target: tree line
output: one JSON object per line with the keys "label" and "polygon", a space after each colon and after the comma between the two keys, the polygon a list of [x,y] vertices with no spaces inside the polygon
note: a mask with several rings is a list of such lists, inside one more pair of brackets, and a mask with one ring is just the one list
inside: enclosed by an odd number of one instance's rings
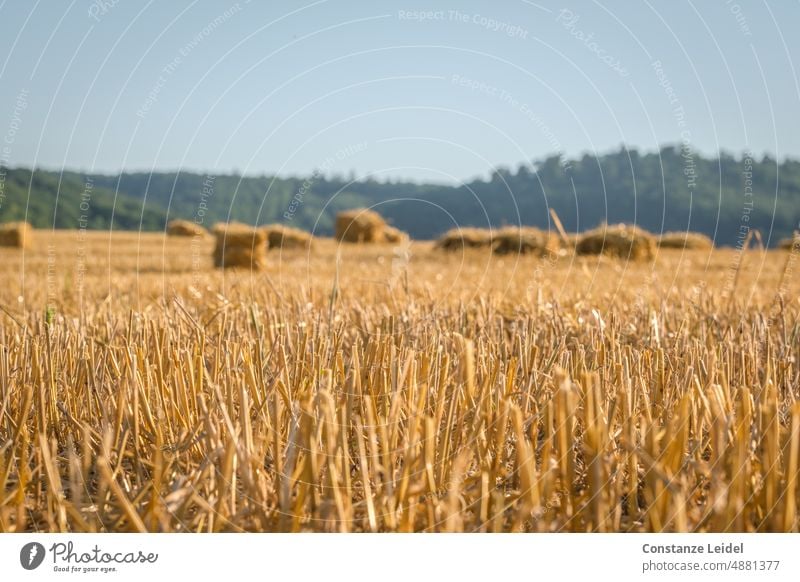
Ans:
{"label": "tree line", "polygon": [[602,223],[631,222],[653,232],[690,230],[708,234],[719,245],[734,245],[746,228],[756,228],[771,245],[792,233],[800,220],[800,161],[724,153],[711,158],[678,146],[666,146],[655,152],[642,153],[627,149],[569,159],[554,155],[512,168],[497,168],[491,175],[456,185],[429,184],[401,181],[356,180],[315,171],[304,177],[209,175],[181,172],[125,173],[118,175],[88,175],[72,171],[61,172],[23,168],[0,168],[0,222],[26,219],[38,228],[75,228],[162,231],[168,219],[185,218],[210,227],[214,222],[234,220],[251,224],[284,223],[324,236],[332,233],[336,211],[361,206],[374,207],[391,223],[418,239],[430,239],[455,226],[497,227],[518,224],[551,228],[549,209],[555,209],[567,231],[582,231]]}

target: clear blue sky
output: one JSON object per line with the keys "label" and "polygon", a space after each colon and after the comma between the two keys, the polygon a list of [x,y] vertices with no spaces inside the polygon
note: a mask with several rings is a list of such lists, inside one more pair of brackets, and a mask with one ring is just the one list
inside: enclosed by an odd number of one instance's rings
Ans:
{"label": "clear blue sky", "polygon": [[450,182],[488,174],[495,165],[512,166],[559,150],[568,156],[617,149],[623,144],[645,150],[684,140],[703,153],[751,151],[758,155],[800,157],[800,3],[796,1],[659,0],[549,3],[518,0],[473,2],[455,1],[360,2],[336,0],[309,2],[250,2],[95,0],[0,0],[0,137],[4,164],[108,172],[161,169],[301,175],[321,166],[330,172]]}

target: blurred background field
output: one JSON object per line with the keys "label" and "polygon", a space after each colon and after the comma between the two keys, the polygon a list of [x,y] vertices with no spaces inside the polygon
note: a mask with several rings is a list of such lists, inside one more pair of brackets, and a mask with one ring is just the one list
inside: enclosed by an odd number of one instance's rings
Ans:
{"label": "blurred background field", "polygon": [[[441,253],[431,241],[373,245],[340,244],[332,239],[317,238],[313,249],[270,249],[264,271],[214,269],[212,261],[213,238],[167,237],[161,233],[38,230],[28,250],[0,247],[0,268],[4,282],[0,294],[0,302],[9,309],[42,310],[50,303],[59,314],[74,316],[82,310],[90,312],[105,300],[114,301],[115,308],[134,309],[155,308],[175,295],[202,308],[204,300],[219,293],[278,302],[277,290],[288,301],[309,301],[318,307],[327,307],[338,269],[338,296],[340,301],[366,301],[376,304],[397,301],[434,301],[441,306],[458,306],[459,302],[488,302],[512,306],[523,312],[554,301],[563,306],[582,304],[592,308],[631,307],[631,300],[648,303],[656,299],[682,303],[701,299],[715,301],[720,309],[731,301],[738,306],[758,308],[771,303],[782,279],[786,297],[796,296],[798,281],[789,250],[750,250],[742,252],[731,248],[697,250],[659,249],[653,261],[628,261],[599,256],[573,256],[493,255],[489,247]],[[732,293],[737,270],[739,280],[736,291]]]}

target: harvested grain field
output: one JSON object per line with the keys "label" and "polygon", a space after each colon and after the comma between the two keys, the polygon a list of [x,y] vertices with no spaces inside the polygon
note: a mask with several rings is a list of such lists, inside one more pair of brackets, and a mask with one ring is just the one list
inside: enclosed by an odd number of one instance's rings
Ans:
{"label": "harvested grain field", "polygon": [[797,531],[800,448],[800,276],[794,253],[726,250],[656,253],[653,261],[628,262],[604,256],[494,255],[478,248],[441,254],[428,242],[394,245],[349,245],[319,238],[312,253],[274,253],[261,271],[214,269],[212,239],[166,238],[163,234],[44,232],[26,250],[0,248],[0,434],[0,531]]}

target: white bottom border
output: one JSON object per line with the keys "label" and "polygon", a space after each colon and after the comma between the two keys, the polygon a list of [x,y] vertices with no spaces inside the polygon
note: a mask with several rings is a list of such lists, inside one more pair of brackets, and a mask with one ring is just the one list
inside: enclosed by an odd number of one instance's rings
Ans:
{"label": "white bottom border", "polygon": [[322,580],[326,582],[363,580],[398,581],[449,580],[491,582],[518,579],[615,580],[800,580],[800,534],[557,534],[6,534],[0,535],[0,577],[4,580],[171,580],[241,580],[255,576],[260,580]]}

